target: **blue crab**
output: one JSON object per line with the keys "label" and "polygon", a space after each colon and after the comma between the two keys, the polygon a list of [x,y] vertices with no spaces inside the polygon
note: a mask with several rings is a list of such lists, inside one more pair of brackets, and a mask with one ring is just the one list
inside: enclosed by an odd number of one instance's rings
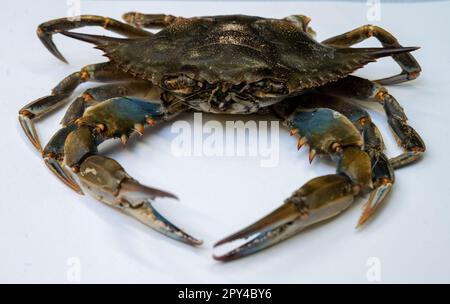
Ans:
{"label": "blue crab", "polygon": [[[126,13],[124,17],[126,23],[99,16],[83,15],[76,20],[60,19],[42,23],[36,32],[49,51],[62,61],[67,62],[53,42],[51,37],[57,33],[93,44],[105,53],[110,61],[87,66],[65,78],[53,89],[52,94],[32,102],[19,111],[19,121],[28,138],[42,155],[46,165],[62,181],[78,193],[88,192],[100,201],[120,210],[173,239],[195,246],[203,243],[178,228],[156,211],[151,202],[158,197],[177,198],[171,193],[145,186],[134,179],[114,160],[99,154],[98,145],[111,138],[120,138],[125,145],[132,133],[142,134],[145,127],[165,122],[186,111],[198,111],[223,114],[245,114],[274,113],[298,140],[297,148],[308,145],[310,162],[317,155],[329,155],[336,163],[337,173],[312,179],[296,191],[276,210],[252,225],[218,242],[216,247],[239,239],[247,240],[243,245],[215,258],[222,261],[228,261],[254,253],[277,243],[313,224],[334,217],[350,206],[358,195],[371,193],[358,223],[362,225],[375,213],[395,182],[394,169],[413,163],[423,155],[426,147],[419,135],[407,122],[407,117],[400,105],[384,86],[416,79],[422,70],[411,54],[417,47],[403,47],[390,33],[376,26],[367,25],[318,43],[307,16],[297,15],[276,19],[240,15],[187,18],[155,14]],[[101,82],[106,84],[87,90],[73,101],[62,121],[62,127],[43,149],[34,126],[35,121],[68,101],[76,88],[84,82]],[[355,99],[378,103],[384,108],[388,123],[404,152],[391,160],[384,153],[383,137],[367,112],[349,101]],[[403,70],[397,75],[373,81],[351,75],[354,71],[379,58],[391,56]],[[70,30],[84,26],[100,26],[126,37],[120,38],[77,33]],[[354,44],[373,36],[381,42],[381,48],[352,48]],[[161,29],[155,35],[143,28]]]}

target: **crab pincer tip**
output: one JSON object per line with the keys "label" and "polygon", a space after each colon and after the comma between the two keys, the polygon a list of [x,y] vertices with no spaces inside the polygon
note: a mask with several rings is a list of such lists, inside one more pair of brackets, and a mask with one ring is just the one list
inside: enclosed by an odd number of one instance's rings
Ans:
{"label": "crab pincer tip", "polygon": [[271,246],[279,242],[290,235],[292,233],[293,223],[300,219],[300,215],[297,208],[293,204],[287,203],[279,207],[269,214],[253,224],[228,237],[225,238],[215,244],[214,248],[221,246],[225,244],[240,240],[245,242],[245,243],[223,254],[219,255],[214,254],[213,258],[219,261],[226,262],[247,256],[255,253]]}

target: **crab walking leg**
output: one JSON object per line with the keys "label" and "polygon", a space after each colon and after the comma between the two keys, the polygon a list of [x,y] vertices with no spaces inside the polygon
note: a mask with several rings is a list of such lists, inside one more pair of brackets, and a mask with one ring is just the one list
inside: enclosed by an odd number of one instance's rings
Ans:
{"label": "crab walking leg", "polygon": [[[127,95],[137,97],[151,90],[151,84],[145,83],[125,83],[123,84],[114,84],[95,87],[87,90],[71,104],[62,122],[63,128],[58,131],[51,139],[44,149],[42,154],[46,165],[61,181],[75,191],[81,194],[82,191],[77,182],[73,179],[71,174],[64,168],[64,145],[68,135],[78,127],[74,122],[78,119],[82,117],[87,108],[98,104],[108,99],[115,97],[119,97]],[[125,145],[127,139],[124,136],[122,139]]]}
{"label": "crab walking leg", "polygon": [[372,173],[374,186],[374,190],[370,194],[369,198],[363,207],[363,211],[358,221],[357,227],[360,227],[366,223],[376,212],[385,200],[385,199],[391,190],[395,181],[394,167],[388,157],[384,154],[383,150],[385,148],[381,133],[371,119],[367,112],[366,115],[361,117],[355,124],[358,125],[362,132],[364,140],[364,149],[370,157],[372,166]]}
{"label": "crab walking leg", "polygon": [[292,114],[278,112],[279,116],[285,114],[285,124],[295,133],[301,135],[300,146],[307,143],[315,154],[328,154],[337,161],[337,173],[323,176],[310,180],[285,201],[283,205],[262,219],[242,230],[218,242],[215,247],[240,239],[249,239],[245,244],[225,254],[213,256],[216,260],[229,261],[252,254],[278,243],[314,224],[336,216],[350,206],[357,194],[372,189],[372,175],[370,158],[368,154],[361,149],[362,138],[355,126],[343,115],[333,110],[324,108],[309,109],[297,108]]}
{"label": "crab walking leg", "polygon": [[[361,42],[371,37],[374,37],[379,40],[383,47],[390,47],[401,48],[402,46],[393,35],[378,26],[370,25],[365,25],[348,32],[328,39],[321,43],[335,47],[348,47]],[[420,75],[421,68],[416,59],[409,53],[404,53],[400,54],[396,54],[391,56],[401,68],[403,70],[399,74],[389,77],[377,80],[375,81],[384,85],[401,83],[415,79]]]}
{"label": "crab walking leg", "polygon": [[19,121],[27,137],[39,152],[42,152],[42,147],[34,125],[34,121],[53,111],[64,104],[79,85],[88,81],[108,82],[132,80],[130,76],[120,71],[112,64],[108,62],[109,63],[103,63],[85,66],[78,72],[76,72],[68,76],[59,83],[52,91],[50,95],[40,98],[24,106],[19,112]]}
{"label": "crab walking leg", "polygon": [[70,167],[77,175],[85,191],[97,199],[112,207],[117,208],[159,232],[179,241],[192,245],[200,245],[201,241],[194,238],[172,224],[154,209],[151,202],[156,198],[160,197],[177,198],[172,193],[144,186],[129,176],[125,171],[116,161],[98,154],[98,145],[108,139],[117,137],[128,136],[134,132],[142,133],[146,124],[153,125],[158,122],[167,120],[171,116],[179,113],[170,113],[159,104],[133,98],[120,97],[108,100],[88,108],[82,117],[76,121],[77,128],[68,134],[63,147],[64,151],[65,164]]}
{"label": "crab walking leg", "polygon": [[[364,150],[369,156],[371,160],[372,172],[372,180],[374,185],[374,189],[371,193],[368,200],[364,205],[362,215],[361,215],[357,226],[360,227],[367,222],[367,220],[373,216],[381,205],[388,194],[391,190],[395,181],[394,167],[389,159],[383,152],[385,148],[384,142],[380,131],[372,121],[369,113],[360,107],[336,97],[313,93],[308,95],[300,96],[298,99],[302,106],[307,108],[322,107],[326,107],[334,110],[346,116],[353,123],[363,136],[364,142]],[[286,102],[291,104],[291,101]]]}
{"label": "crab walking leg", "polygon": [[164,28],[173,24],[176,20],[185,19],[181,17],[176,17],[171,15],[161,14],[145,14],[137,12],[129,12],[122,15],[122,19],[132,26],[139,28],[144,28],[157,29]]}
{"label": "crab walking leg", "polygon": [[406,152],[394,159],[395,167],[405,166],[415,162],[420,159],[426,149],[425,144],[418,133],[407,123],[407,117],[403,109],[394,97],[382,86],[369,80],[354,76],[348,76],[334,83],[330,83],[320,88],[320,91],[328,95],[340,97],[358,99],[364,101],[375,101],[382,105],[387,116],[388,122],[399,144]]}
{"label": "crab walking leg", "polygon": [[409,165],[420,159],[422,157],[423,153],[419,153],[415,151],[409,151],[392,158],[389,160],[393,168],[396,169],[404,167]]}
{"label": "crab walking leg", "polygon": [[52,38],[54,34],[61,32],[86,26],[100,26],[112,32],[117,33],[129,38],[147,37],[153,34],[149,32],[132,26],[114,19],[106,17],[91,15],[83,15],[72,18],[61,18],[45,22],[38,26],[37,30],[37,34],[39,38],[44,45],[55,57],[64,62],[67,63],[67,61],[57,48],[54,43]]}

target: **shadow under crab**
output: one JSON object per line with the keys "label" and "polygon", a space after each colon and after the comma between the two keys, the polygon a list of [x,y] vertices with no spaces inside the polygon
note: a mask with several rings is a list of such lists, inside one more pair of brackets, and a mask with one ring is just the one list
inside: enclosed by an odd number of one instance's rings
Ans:
{"label": "shadow under crab", "polygon": [[[415,130],[409,125],[402,107],[383,85],[405,82],[417,78],[422,69],[410,53],[416,47],[402,47],[392,35],[379,27],[367,25],[320,42],[316,41],[307,16],[297,15],[276,19],[239,15],[186,18],[155,14],[126,13],[123,17],[127,23],[99,16],[83,15],[76,21],[63,18],[41,24],[38,28],[38,36],[51,53],[61,60],[67,62],[52,41],[52,35],[58,33],[93,44],[109,58],[108,62],[89,65],[63,79],[53,90],[51,95],[36,100],[20,110],[19,121],[32,144],[41,152],[46,164],[58,178],[78,193],[87,192],[99,200],[124,212],[163,234],[191,245],[201,245],[201,241],[184,232],[166,219],[153,208],[152,201],[158,197],[176,198],[174,194],[145,186],[130,177],[116,161],[100,155],[97,147],[106,140],[119,137],[125,145],[133,133],[143,134],[145,127],[173,119],[180,113],[191,111],[226,114],[245,114],[274,113],[298,139],[297,149],[308,144],[310,162],[318,155],[329,155],[337,164],[337,173],[312,179],[292,194],[281,207],[252,225],[218,242],[216,247],[239,239],[249,240],[243,245],[215,259],[228,261],[254,253],[277,243],[313,224],[331,218],[349,207],[357,195],[371,193],[358,223],[362,226],[375,213],[395,182],[394,169],[416,162],[425,151],[425,145]],[[107,84],[87,90],[73,101],[62,121],[62,127],[43,149],[34,126],[35,121],[65,103],[79,85],[86,82],[102,82]],[[379,103],[384,108],[388,122],[404,153],[390,160],[385,154],[382,136],[367,112],[349,101],[355,99]],[[374,81],[350,75],[354,71],[379,58],[391,56],[403,70],[397,75]],[[69,31],[83,26],[101,26],[127,38],[116,38],[76,33]],[[375,37],[382,43],[382,48],[351,48],[368,37]],[[157,28],[162,30],[154,34],[142,28]],[[81,187],[70,171],[76,174]]]}

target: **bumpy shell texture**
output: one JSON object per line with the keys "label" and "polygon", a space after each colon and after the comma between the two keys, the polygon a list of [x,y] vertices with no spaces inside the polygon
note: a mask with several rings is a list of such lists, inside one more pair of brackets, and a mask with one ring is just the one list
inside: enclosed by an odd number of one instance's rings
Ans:
{"label": "bumpy shell texture", "polygon": [[103,50],[109,58],[125,71],[143,79],[149,80],[160,85],[165,77],[183,74],[196,80],[211,83],[227,83],[231,85],[256,82],[262,79],[270,79],[285,83],[290,92],[319,86],[343,77],[376,58],[369,53],[360,49],[343,48],[339,49],[323,45],[313,39],[294,23],[285,19],[280,20],[238,15],[180,19],[168,27],[149,37],[136,39],[110,40],[99,44],[98,48]]}

